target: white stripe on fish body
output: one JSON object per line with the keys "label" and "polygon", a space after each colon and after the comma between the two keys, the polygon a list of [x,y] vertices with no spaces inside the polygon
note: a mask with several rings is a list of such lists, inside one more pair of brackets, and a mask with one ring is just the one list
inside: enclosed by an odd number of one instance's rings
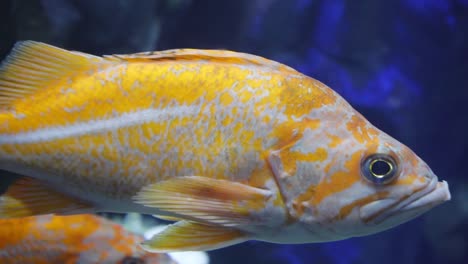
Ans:
{"label": "white stripe on fish body", "polygon": [[[237,180],[247,179],[254,169],[266,165],[261,159],[259,151],[266,150],[277,141],[268,135],[276,123],[287,119],[275,106],[257,106],[258,97],[243,105],[238,99],[228,107],[220,107],[219,96],[209,103],[201,97],[195,105],[175,105],[165,108],[144,109],[115,116],[105,119],[74,123],[66,126],[41,128],[13,135],[4,134],[0,135],[0,144],[14,144],[18,149],[14,157],[0,150],[3,160],[19,164],[27,164],[34,168],[53,171],[55,175],[45,175],[44,180],[71,185],[84,192],[107,193],[116,198],[125,199],[131,196],[143,186],[163,178],[185,175],[223,175],[230,179]],[[26,152],[29,144],[40,144],[44,150],[49,149],[52,144],[61,140],[71,140],[69,145],[60,150],[35,153]],[[244,137],[245,131],[253,133],[252,140],[261,142],[261,149],[252,149],[253,142],[248,142]],[[135,139],[146,145],[145,149],[131,147],[130,141]],[[165,131],[154,131],[152,124],[164,123]],[[215,147],[215,136],[223,137],[224,144]],[[231,124],[223,125],[222,120],[230,115],[234,118]],[[233,133],[234,127],[240,123],[242,127],[240,133]],[[208,127],[208,119],[217,121],[216,127]],[[192,121],[182,126],[180,120],[189,117]],[[179,139],[170,144],[166,140],[169,136]],[[203,131],[201,138],[197,137],[194,131]],[[214,116],[207,110],[215,106]],[[264,116],[270,116],[270,122],[264,122]],[[199,169],[193,164],[201,164]],[[92,144],[97,140],[100,144]],[[234,116],[234,110],[239,111]],[[212,154],[213,149],[218,152]]]}
{"label": "white stripe on fish body", "polygon": [[115,130],[125,127],[137,126],[143,124],[153,122],[159,122],[182,117],[189,116],[191,113],[195,113],[200,109],[195,106],[179,106],[177,107],[171,107],[163,109],[149,109],[137,111],[129,113],[125,113],[119,116],[108,118],[110,119],[95,120],[73,124],[66,126],[60,126],[47,128],[43,128],[32,131],[15,134],[0,134],[0,144],[23,144],[43,142],[72,137],[77,137],[85,135],[96,134],[108,131]]}
{"label": "white stripe on fish body", "polygon": [[[67,70],[54,58],[50,65],[60,77],[43,73],[43,60],[38,57],[39,66],[33,64],[38,76],[48,76],[47,82],[39,82],[0,75],[0,85],[5,87],[1,104],[9,107],[0,116],[0,167],[45,181],[46,197],[56,197],[59,202],[62,194],[81,201],[75,205],[68,200],[50,206],[50,199],[42,199],[41,212],[48,212],[52,206],[86,208],[102,211],[127,211],[181,218],[187,220],[171,226],[163,234],[143,243],[144,249],[159,251],[197,249],[215,249],[253,238],[272,242],[302,243],[334,240],[373,233],[406,221],[434,206],[450,199],[447,183],[441,182],[423,161],[404,145],[377,129],[337,94],[321,83],[280,65],[258,58],[231,52],[187,50],[114,56],[109,59],[111,65],[100,59],[90,65],[87,59],[74,56],[78,67]],[[15,199],[18,193],[28,195],[35,182],[19,181],[7,193],[13,210],[4,210],[5,215],[36,213],[24,205],[38,205],[37,197],[22,197],[27,202],[23,204]],[[18,69],[30,70],[30,60],[12,61],[14,68],[6,68],[5,73]],[[14,92],[18,88],[35,88],[48,87],[24,97],[24,91]],[[377,161],[387,163],[388,171],[382,174],[373,168]],[[22,46],[27,52],[34,47],[33,42]],[[66,52],[54,50],[62,57],[69,57]],[[39,51],[50,49],[39,45]]]}

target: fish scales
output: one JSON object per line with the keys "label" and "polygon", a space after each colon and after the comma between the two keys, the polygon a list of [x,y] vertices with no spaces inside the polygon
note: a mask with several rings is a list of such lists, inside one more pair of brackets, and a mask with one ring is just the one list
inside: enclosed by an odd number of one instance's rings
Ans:
{"label": "fish scales", "polygon": [[91,264],[96,263],[119,264],[136,263],[161,264],[176,264],[168,255],[148,253],[139,248],[138,244],[144,239],[127,231],[121,226],[103,218],[93,215],[56,216],[50,215],[43,215],[41,216],[0,220],[0,260],[2,264],[17,263],[25,264],[74,263],[84,263]]}
{"label": "fish scales", "polygon": [[[10,117],[4,124],[5,133],[0,135],[0,149],[6,159],[23,162],[38,167],[53,165],[53,170],[58,172],[57,179],[61,175],[74,175],[77,183],[82,183],[80,188],[90,188],[89,183],[97,190],[110,191],[107,181],[111,179],[119,181],[124,177],[124,183],[135,188],[115,189],[115,195],[132,195],[142,183],[153,182],[172,175],[205,175],[217,178],[248,180],[253,170],[262,164],[258,152],[272,146],[277,139],[272,137],[273,129],[282,119],[286,119],[285,112],[278,100],[285,91],[276,83],[297,81],[303,76],[289,76],[279,71],[273,75],[261,66],[250,66],[213,65],[202,62],[180,64],[170,61],[159,64],[137,63],[115,63],[71,81],[65,80],[29,99],[38,103],[32,111],[27,102],[20,102],[13,107],[17,117]],[[111,178],[102,184],[88,180],[98,174],[104,174]],[[258,76],[270,76],[269,85],[258,81]],[[16,151],[14,155],[8,155],[8,149]],[[75,109],[70,111],[72,105]]]}
{"label": "fish scales", "polygon": [[11,186],[0,199],[0,216],[14,217],[51,213],[68,213],[104,211],[154,214],[159,217],[178,221],[156,237],[143,243],[146,249],[161,252],[215,249],[251,239],[280,243],[299,243],[329,241],[378,232],[413,218],[450,198],[447,182],[441,182],[428,166],[410,149],[371,124],[340,96],[324,84],[282,64],[253,55],[229,51],[186,49],[99,57],[65,50],[37,42],[24,42],[17,45],[0,70],[0,168],[26,176]]}

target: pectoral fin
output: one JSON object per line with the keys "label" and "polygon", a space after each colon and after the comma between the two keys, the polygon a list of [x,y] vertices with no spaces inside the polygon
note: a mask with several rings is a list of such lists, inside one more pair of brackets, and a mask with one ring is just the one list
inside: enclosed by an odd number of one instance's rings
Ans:
{"label": "pectoral fin", "polygon": [[146,251],[161,253],[179,251],[203,251],[212,250],[243,242],[248,240],[247,235],[240,231],[224,227],[207,225],[186,221],[180,221],[169,226],[165,229],[151,238],[151,239],[143,242],[142,246]]}
{"label": "pectoral fin", "polygon": [[2,196],[0,196],[0,218],[6,218],[23,217],[55,213],[59,214],[82,213],[92,211],[92,207],[88,204],[84,202],[57,192],[51,189],[44,183],[35,179],[27,177],[23,177],[12,184]]}
{"label": "pectoral fin", "polygon": [[266,202],[271,195],[270,191],[253,187],[240,183],[225,180],[213,179],[205,177],[191,176],[179,177],[153,184],[142,189],[133,199],[138,203],[150,207],[154,207],[160,210],[169,212],[179,217],[200,222],[218,224],[225,226],[236,226],[242,224],[248,224],[250,220],[250,214],[252,210],[264,208]]}

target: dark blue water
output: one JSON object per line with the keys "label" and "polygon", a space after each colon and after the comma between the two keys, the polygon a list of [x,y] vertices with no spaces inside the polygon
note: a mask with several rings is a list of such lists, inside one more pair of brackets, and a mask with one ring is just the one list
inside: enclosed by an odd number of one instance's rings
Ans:
{"label": "dark blue water", "polygon": [[196,48],[222,48],[254,53],[283,62],[325,83],[337,91],[373,123],[410,147],[427,162],[440,178],[449,181],[452,197],[451,201],[408,223],[376,235],[330,243],[302,245],[276,245],[257,242],[250,242],[211,252],[212,263],[256,263],[333,263],[337,264],[356,263],[403,263],[468,263],[468,116],[468,0],[402,0],[386,1],[368,0],[356,1],[334,0],[252,0],[222,1],[214,0],[192,1],[68,0],[43,0],[36,1],[3,1],[0,5],[0,52],[3,58],[17,39],[32,39],[95,54],[128,53],[150,50],[185,47]]}

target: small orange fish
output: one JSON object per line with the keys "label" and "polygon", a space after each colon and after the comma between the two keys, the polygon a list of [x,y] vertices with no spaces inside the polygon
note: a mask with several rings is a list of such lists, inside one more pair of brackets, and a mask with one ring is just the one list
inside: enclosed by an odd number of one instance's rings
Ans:
{"label": "small orange fish", "polygon": [[407,147],[375,127],[336,93],[325,85],[282,64],[253,55],[229,51],[186,49],[100,57],[62,49],[41,43],[28,41],[18,43],[0,69],[0,168],[26,176],[10,187],[0,200],[0,217],[15,217],[51,213],[71,214],[101,211],[144,213],[179,221],[143,244],[146,249],[160,252],[216,249],[251,239],[280,243],[305,243],[337,240],[379,232],[409,220],[450,198],[448,184],[438,178],[422,160]]}
{"label": "small orange fish", "polygon": [[5,264],[42,264],[73,264],[77,263],[92,264],[175,264],[166,254],[161,254],[145,252],[138,244],[144,239],[139,236],[132,234],[119,225],[103,218],[92,215],[85,215],[63,216],[43,215],[34,217],[0,220],[0,263]]}

